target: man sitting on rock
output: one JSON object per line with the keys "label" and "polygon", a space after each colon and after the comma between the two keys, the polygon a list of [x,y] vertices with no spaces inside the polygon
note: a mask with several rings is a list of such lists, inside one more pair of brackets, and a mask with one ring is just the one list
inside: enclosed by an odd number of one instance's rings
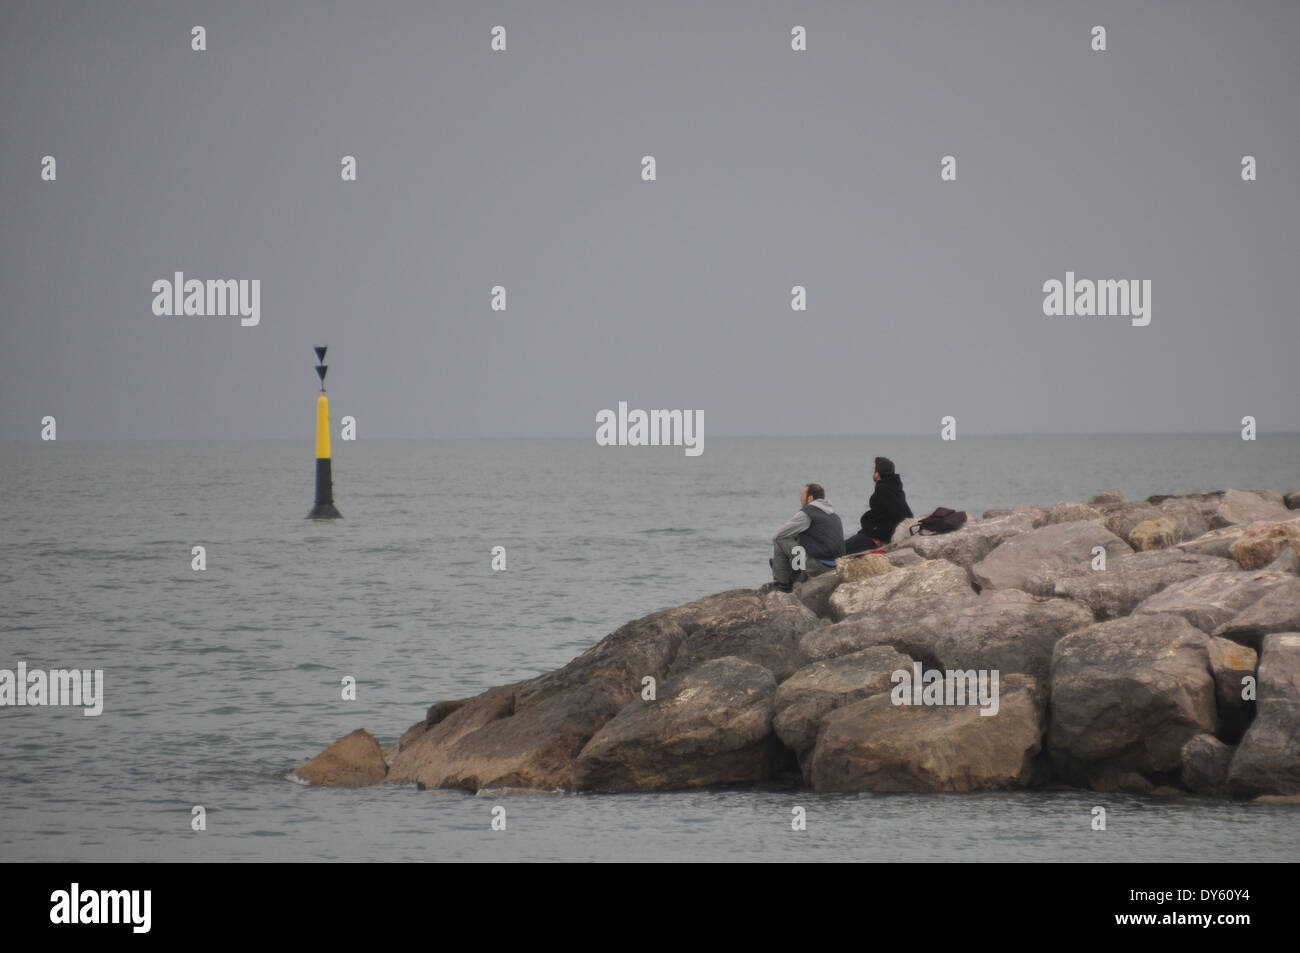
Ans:
{"label": "man sitting on rock", "polygon": [[912,517],[913,513],[907,503],[901,479],[896,472],[893,462],[886,457],[876,457],[873,478],[875,488],[869,500],[867,512],[860,519],[860,530],[845,542],[845,553],[850,554],[878,549],[889,544],[896,528],[904,519]]}
{"label": "man sitting on rock", "polygon": [[[773,534],[774,555],[770,561],[774,582],[763,587],[762,591],[791,592],[796,573],[802,571],[811,577],[829,571],[837,557],[844,554],[844,537],[841,519],[827,500],[822,485],[811,483],[804,486],[800,499],[801,509]],[[802,554],[794,552],[796,547],[802,547]]]}

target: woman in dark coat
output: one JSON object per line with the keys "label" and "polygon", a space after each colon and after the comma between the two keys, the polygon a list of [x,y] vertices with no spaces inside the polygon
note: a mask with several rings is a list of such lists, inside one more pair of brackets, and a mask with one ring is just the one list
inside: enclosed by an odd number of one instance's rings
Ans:
{"label": "woman in dark coat", "polygon": [[900,476],[896,472],[893,462],[883,457],[876,457],[874,474],[875,488],[869,500],[867,512],[860,519],[860,531],[845,541],[846,555],[881,548],[889,543],[896,528],[904,519],[912,517],[913,513],[908,505]]}

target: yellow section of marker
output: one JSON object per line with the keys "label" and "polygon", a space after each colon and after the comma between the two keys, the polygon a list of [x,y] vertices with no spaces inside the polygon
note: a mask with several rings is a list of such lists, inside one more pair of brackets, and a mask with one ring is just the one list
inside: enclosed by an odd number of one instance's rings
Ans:
{"label": "yellow section of marker", "polygon": [[319,395],[317,405],[316,459],[329,459],[331,455],[330,432],[330,421],[328,400],[326,394],[322,391]]}

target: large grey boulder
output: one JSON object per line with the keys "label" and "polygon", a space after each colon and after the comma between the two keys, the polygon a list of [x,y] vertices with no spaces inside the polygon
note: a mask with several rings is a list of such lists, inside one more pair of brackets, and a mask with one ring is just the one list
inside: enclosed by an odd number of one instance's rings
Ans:
{"label": "large grey boulder", "polygon": [[836,658],[874,646],[887,646],[929,666],[997,668],[1005,672],[1027,673],[1046,680],[1053,644],[1064,633],[1093,622],[1089,608],[1071,600],[1038,598],[1017,590],[994,590],[977,596],[968,590],[938,602],[904,600],[805,634],[799,647],[806,658],[814,660]]}
{"label": "large grey boulder", "polygon": [[[458,788],[474,791],[490,787],[551,790],[572,787],[574,759],[595,732],[618,713],[627,696],[608,683],[594,682],[589,685],[578,685],[550,694],[523,708],[517,703],[512,715],[491,721],[443,749],[437,759],[426,762],[415,779],[429,787]],[[404,752],[399,752],[393,768],[403,761]],[[419,751],[419,741],[409,751]]]}
{"label": "large grey boulder", "polygon": [[1281,521],[1289,518],[1288,510],[1282,500],[1268,498],[1257,492],[1234,490],[1226,490],[1210,521],[1213,528],[1235,525],[1245,526],[1256,521]]}
{"label": "large grey boulder", "polygon": [[655,701],[633,700],[595,734],[578,755],[574,771],[575,786],[582,790],[611,791],[673,790],[764,779],[791,765],[787,753],[774,738],[771,726],[777,682],[766,668],[736,657],[724,657],[705,662],[662,685]]}
{"label": "large grey boulder", "polygon": [[1300,794],[1300,632],[1271,633],[1264,638],[1258,673],[1258,709],[1256,717],[1237,748],[1232,760],[1227,781],[1230,792],[1240,796]]}
{"label": "large grey boulder", "polygon": [[930,607],[947,598],[968,596],[972,592],[966,570],[946,560],[929,560],[918,565],[899,569],[880,575],[841,584],[830,596],[830,606],[834,617],[838,620],[910,602],[917,608]]}
{"label": "large grey boulder", "polygon": [[1135,772],[1149,779],[1181,769],[1181,747],[1196,733],[1214,734],[1217,728],[1215,685],[1208,661],[1208,637],[1175,614],[1161,614],[1099,623],[1063,636],[1056,644],[1051,665],[1051,719],[1046,745],[1059,775],[1069,783],[1111,790],[1126,772]]}
{"label": "large grey boulder", "polygon": [[993,590],[944,612],[933,652],[940,666],[950,669],[997,669],[1004,674],[1021,673],[1033,676],[1044,686],[1047,682],[1054,645],[1062,635],[1093,623],[1093,615],[1087,607],[1071,600],[1035,597],[1018,590]]}
{"label": "large grey boulder", "polygon": [[1284,503],[1287,508],[1291,510],[1295,510],[1300,509],[1300,491],[1292,491],[1284,495]]}
{"label": "large grey boulder", "polygon": [[[751,590],[740,590],[724,601],[699,600],[710,604],[679,615],[680,610],[667,610],[669,619],[678,623],[686,633],[668,671],[671,676],[689,670],[708,660],[728,656],[735,656],[765,667],[779,680],[786,678],[806,662],[799,650],[799,639],[804,633],[827,624],[793,594],[776,592],[761,594]],[[828,600],[833,604],[836,593],[832,593]]]}
{"label": "large grey boulder", "polygon": [[1276,572],[1282,572],[1295,575],[1300,575],[1300,552],[1288,547],[1272,562],[1268,564],[1267,569]]}
{"label": "large grey boulder", "polygon": [[820,792],[832,791],[913,792],[1003,790],[1026,786],[1034,776],[1034,760],[1041,748],[1045,711],[1042,692],[1032,677],[1014,674],[999,679],[997,714],[984,716],[979,705],[926,706],[894,704],[893,690],[836,709],[824,719],[811,759],[809,776],[814,789]]}
{"label": "large grey boulder", "polygon": [[829,659],[851,654],[873,646],[888,646],[914,659],[930,664],[936,660],[935,648],[938,641],[952,623],[954,613],[959,607],[968,605],[980,598],[968,588],[937,601],[926,598],[900,598],[885,604],[872,612],[856,615],[838,623],[811,631],[801,638],[800,648],[803,656],[810,660]]}
{"label": "large grey boulder", "polygon": [[1055,576],[1088,569],[1092,561],[1094,547],[1104,547],[1108,561],[1133,551],[1128,544],[1105,528],[1099,521],[1077,521],[1049,525],[1013,536],[994,549],[971,568],[972,579],[982,589],[1019,589],[1037,595],[1053,595],[1052,580]]}
{"label": "large grey boulder", "polygon": [[[609,688],[618,698],[629,699],[640,691],[642,678],[649,675],[661,681],[668,676],[671,665],[678,660],[686,639],[716,625],[721,628],[737,614],[752,611],[756,617],[762,617],[762,610],[754,605],[760,600],[752,590],[735,590],[693,602],[678,608],[657,612],[622,626],[559,669],[507,687],[515,691],[513,714],[520,714],[551,695],[578,687],[600,684]],[[791,595],[783,594],[785,599],[792,600]]]}
{"label": "large grey boulder", "polygon": [[1163,516],[1173,522],[1175,541],[1184,541],[1204,535],[1209,529],[1209,524],[1205,514],[1205,507],[1195,501],[1183,499],[1171,499],[1156,505]]}
{"label": "large grey boulder", "polygon": [[1259,650],[1265,635],[1272,633],[1300,631],[1300,578],[1287,578],[1251,604],[1214,630],[1213,634],[1231,639]]}
{"label": "large grey boulder", "polygon": [[829,597],[840,582],[837,572],[826,572],[796,584],[793,588],[795,596],[811,611],[820,618],[830,618],[830,611]]}
{"label": "large grey boulder", "polygon": [[1172,584],[1203,575],[1231,570],[1232,564],[1226,560],[1190,554],[1175,550],[1159,550],[1121,555],[1107,562],[1106,570],[1086,569],[1054,578],[1052,592],[1056,595],[1075,599],[1089,606],[1100,621],[1128,615],[1144,600]]}
{"label": "large grey boulder", "polygon": [[422,783],[430,787],[437,787],[446,776],[449,753],[459,741],[494,721],[511,716],[514,710],[514,686],[506,686],[488,690],[480,695],[462,702],[443,718],[408,740],[414,729],[408,732],[389,768],[388,780],[400,783]]}
{"label": "large grey boulder", "polygon": [[914,536],[910,542],[911,549],[926,559],[945,559],[967,569],[979,561],[1000,544],[1014,536],[1034,529],[1034,514],[1022,512],[1013,512],[1005,516],[971,522],[953,532],[928,536]]}
{"label": "large grey boulder", "polygon": [[890,540],[890,545],[895,547],[908,545],[910,541],[914,536],[911,531],[912,527],[920,521],[919,517],[904,518],[895,528]]}
{"label": "large grey boulder", "polygon": [[801,669],[777,687],[773,725],[776,734],[784,744],[795,752],[806,772],[810,764],[809,758],[824,717],[833,710],[866,697],[891,690],[891,675],[898,670],[912,671],[913,659],[887,646],[874,646],[845,656],[817,661]]}
{"label": "large grey boulder", "polygon": [[1210,634],[1278,586],[1287,582],[1290,576],[1285,573],[1271,571],[1245,572],[1230,570],[1198,576],[1173,583],[1144,599],[1133,611],[1134,616],[1166,612],[1180,615],[1197,628]]}
{"label": "large grey boulder", "polygon": [[1196,734],[1184,744],[1180,752],[1182,781],[1190,792],[1207,795],[1221,795],[1224,790],[1233,753],[1232,748],[1208,733]]}
{"label": "large grey boulder", "polygon": [[1174,548],[1187,553],[1212,556],[1228,559],[1232,559],[1231,546],[1240,539],[1246,527],[1234,525],[1213,530],[1194,538],[1175,544]]}
{"label": "large grey boulder", "polygon": [[529,680],[493,689],[461,703],[400,745],[389,769],[388,780],[476,790],[484,787],[571,788],[575,758],[596,732],[641,693],[647,675],[660,684],[685,666],[731,651],[765,659],[791,673],[799,667],[798,635],[821,622],[791,594],[773,593],[764,596],[752,590],[731,590],[629,622],[561,668]]}

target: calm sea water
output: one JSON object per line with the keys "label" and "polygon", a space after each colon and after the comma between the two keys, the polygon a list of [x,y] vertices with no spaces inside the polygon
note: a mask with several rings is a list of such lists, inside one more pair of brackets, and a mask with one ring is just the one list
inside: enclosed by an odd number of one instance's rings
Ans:
{"label": "calm sea water", "polygon": [[[672,448],[598,448],[593,441],[449,441],[336,443],[335,486],[342,522],[307,522],[314,470],[311,441],[252,443],[0,444],[0,667],[104,669],[105,712],[94,719],[73,708],[0,708],[0,860],[704,860],[1300,860],[1300,808],[1067,792],[986,795],[848,796],[781,790],[606,796],[491,796],[385,787],[357,790],[315,789],[284,781],[285,773],[352,729],[363,726],[388,745],[435,700],[460,697],[558,667],[627,620],[719,590],[764,582],[770,531],[794,511],[803,482],[821,481],[851,526],[865,505],[874,454],[895,459],[917,513],[942,504],[978,513],[986,508],[1082,498],[1115,487],[1131,496],[1225,488],[1300,489],[1300,436],[1269,437],[1252,444],[1230,436],[980,438],[709,438],[697,459]],[[490,810],[507,806],[508,831],[490,831]],[[1090,830],[1092,806],[1108,808],[1108,831]],[[189,830],[193,805],[207,809],[207,832]],[[807,809],[808,830],[790,831],[791,807]],[[207,547],[207,572],[189,568],[194,545]],[[490,551],[505,546],[508,570],[491,572]],[[342,676],[357,678],[357,701],[341,700]]]}

